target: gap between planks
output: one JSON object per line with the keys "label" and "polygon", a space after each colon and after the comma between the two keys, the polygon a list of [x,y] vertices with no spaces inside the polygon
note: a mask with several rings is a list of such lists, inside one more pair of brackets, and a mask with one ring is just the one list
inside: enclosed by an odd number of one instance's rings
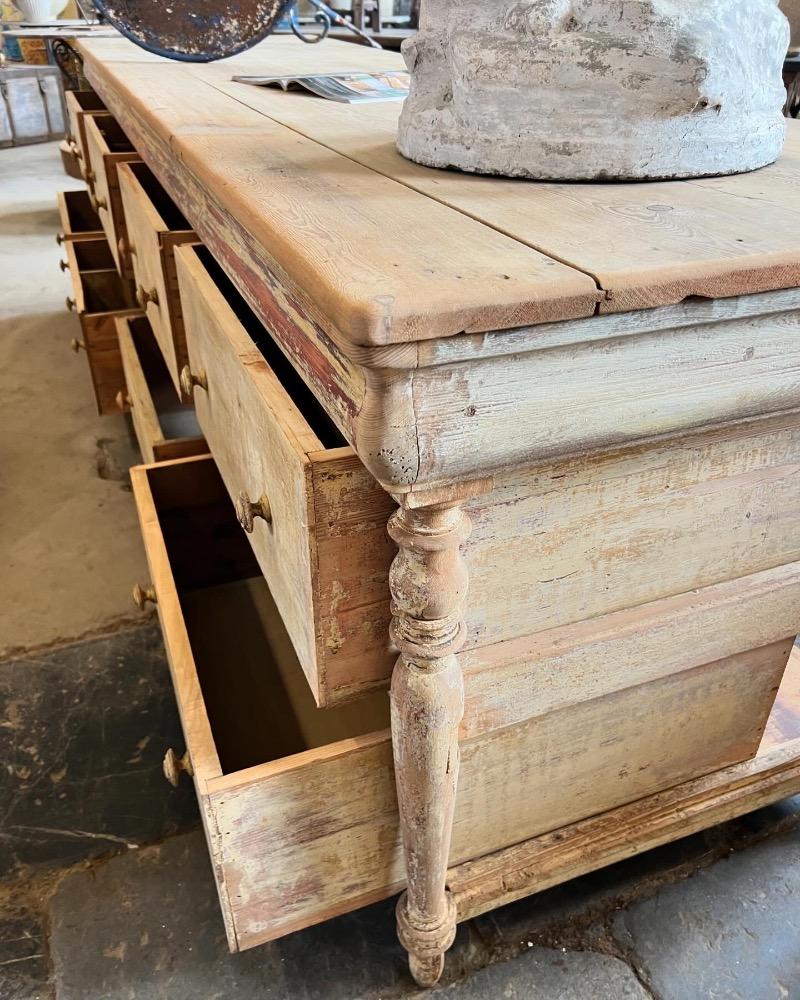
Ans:
{"label": "gap between planks", "polygon": [[356,164],[390,180],[418,194],[422,194],[445,207],[534,251],[554,261],[586,275],[594,282],[597,288],[597,299],[594,309],[595,316],[600,314],[601,304],[612,296],[609,290],[605,289],[597,275],[570,260],[558,255],[535,242],[523,239],[499,225],[495,225],[474,213],[436,197],[430,193],[421,191],[413,185],[374,166],[360,161],[311,134],[266,113],[262,109],[231,93],[226,89],[209,80],[191,67],[190,71],[196,79],[218,92],[270,121],[291,131]]}

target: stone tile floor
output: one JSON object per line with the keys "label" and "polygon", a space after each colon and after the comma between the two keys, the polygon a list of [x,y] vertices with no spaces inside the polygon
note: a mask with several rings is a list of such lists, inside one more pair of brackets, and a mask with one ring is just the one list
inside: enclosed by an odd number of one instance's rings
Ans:
{"label": "stone tile floor", "polygon": [[308,1000],[402,1000],[429,995],[444,1000],[762,1000],[800,1000],[800,798],[754,814],[488,914],[461,926],[440,987],[427,993],[411,984],[393,929],[393,901],[381,903],[239,955],[229,955],[203,836],[198,830],[32,882],[29,892],[10,906],[0,894],[0,992],[3,1000]]}

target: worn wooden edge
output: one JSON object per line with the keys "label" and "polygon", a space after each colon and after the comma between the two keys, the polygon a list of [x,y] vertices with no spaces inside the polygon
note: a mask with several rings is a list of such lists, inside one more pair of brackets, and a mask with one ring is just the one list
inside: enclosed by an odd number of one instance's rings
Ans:
{"label": "worn wooden edge", "polygon": [[[407,304],[395,303],[390,316],[385,302],[376,301],[380,297],[352,294],[340,285],[309,287],[307,281],[282,278],[292,293],[305,299],[313,295],[313,313],[322,312],[344,338],[356,344],[387,344],[387,318],[403,340],[453,335],[465,330],[480,331],[494,326],[512,328],[528,322],[547,321],[593,315],[596,311],[598,295],[595,281],[584,272],[503,233],[482,221],[456,211],[459,226],[474,228],[474,238],[502,239],[531,254],[531,262],[538,257],[563,270],[563,282],[538,285],[527,294],[512,295],[510,288],[498,293],[496,305],[483,302],[460,303],[456,309],[437,300],[426,310],[425,303],[410,299]],[[335,151],[276,120],[260,113],[224,93],[211,77],[195,76],[194,82],[218,96],[226,96],[240,111],[247,107],[253,126],[242,130],[244,135],[259,126],[265,133],[279,131],[349,163],[354,171],[402,189],[405,198],[413,194],[437,211],[447,206],[349,157]],[[90,45],[80,46],[85,57],[85,71],[91,83],[124,126],[139,110],[131,107],[126,89],[123,63],[108,61],[95,54]],[[189,129],[176,129],[171,139],[174,153],[183,160],[182,168],[196,173],[194,137]],[[157,115],[148,112],[147,128],[159,127]],[[277,273],[283,270],[281,263],[270,256],[270,266]],[[269,241],[265,236],[261,241],[269,256]]]}
{"label": "worn wooden edge", "polygon": [[[78,316],[85,314],[86,310],[86,304],[82,278],[78,263],[76,250],[72,244],[73,241],[65,241],[63,248],[66,258],[69,270],[69,274],[74,296],[75,311]],[[101,232],[99,239],[105,239],[104,234]]]}
{"label": "worn wooden edge", "polygon": [[[170,563],[148,477],[149,465],[140,465],[130,469],[131,484],[152,584],[157,594],[157,608],[182,726],[194,771],[194,781],[199,797],[206,796],[208,783],[221,775],[222,771],[213,736]],[[210,460],[210,456],[197,456],[176,460],[174,464]]]}
{"label": "worn wooden edge", "polygon": [[130,327],[130,318],[120,316],[115,322],[130,408],[133,422],[143,459],[147,464],[155,462],[155,446],[164,442],[165,438],[158,414],[139,357]]}
{"label": "worn wooden edge", "polygon": [[192,230],[170,231],[160,234],[161,277],[166,298],[166,318],[169,328],[172,357],[165,359],[178,396],[181,401],[190,402],[185,395],[180,384],[180,372],[188,362],[188,351],[174,254],[177,247],[185,244],[199,245],[200,241]]}
{"label": "worn wooden edge", "polygon": [[154,461],[159,463],[178,459],[203,456],[207,455],[209,451],[207,443],[203,437],[197,436],[167,439],[153,444]]}
{"label": "worn wooden edge", "polygon": [[121,190],[128,189],[132,198],[136,201],[138,211],[146,216],[147,224],[158,234],[168,231],[168,227],[145,190],[132,170],[130,164],[139,159],[138,154],[135,160],[128,160],[120,162],[116,170],[118,182]]}
{"label": "worn wooden edge", "polygon": [[756,257],[737,259],[733,265],[731,261],[706,261],[703,265],[703,273],[698,276],[696,264],[692,261],[664,268],[653,279],[648,279],[648,272],[613,271],[599,274],[598,279],[606,291],[599,307],[599,314],[616,314],[676,304],[690,297],[698,296],[710,299],[720,299],[776,290],[795,288],[800,284],[800,262],[796,252],[783,251],[760,254]]}
{"label": "worn wooden edge", "polygon": [[753,760],[724,769],[657,794],[541,836],[480,859],[455,866],[448,871],[448,886],[455,900],[458,921],[464,921],[569,880],[690,835],[800,792],[800,737],[759,753]]}
{"label": "worn wooden edge", "polygon": [[95,230],[88,230],[84,232],[74,232],[71,228],[71,223],[68,202],[69,196],[73,194],[84,194],[82,190],[76,191],[62,191],[57,193],[57,204],[61,227],[65,243],[86,241],[106,238],[102,228]]}
{"label": "worn wooden edge", "polygon": [[310,766],[348,756],[365,749],[391,741],[391,730],[385,729],[360,736],[347,738],[325,746],[304,751],[210,779],[207,788],[209,795],[233,790],[240,791],[250,786],[269,780],[272,776],[299,772]]}
{"label": "worn wooden edge", "polygon": [[[271,931],[249,934],[245,943],[241,942],[235,934],[228,937],[229,950],[234,953],[263,945],[343,915],[366,907],[398,894],[406,888],[406,881],[398,881],[371,892],[348,898],[344,903],[319,910],[312,923],[306,918],[285,923]],[[220,869],[225,872],[225,862],[220,860]],[[224,882],[224,873],[221,877]]]}
{"label": "worn wooden edge", "polygon": [[192,294],[204,298],[224,329],[228,343],[254,383],[263,402],[272,413],[282,432],[304,464],[308,464],[308,455],[325,451],[321,442],[269,366],[264,357],[242,326],[231,307],[206,270],[193,248],[195,243],[177,245],[174,250],[175,265],[182,299]]}
{"label": "worn wooden edge", "polygon": [[800,288],[788,288],[717,299],[689,297],[678,303],[620,313],[608,313],[589,318],[517,328],[513,330],[460,335],[417,343],[414,353],[396,348],[378,348],[361,355],[362,363],[388,368],[424,368],[476,361],[626,338],[671,332],[692,327],[712,325],[738,320],[764,318],[800,309]]}
{"label": "worn wooden edge", "polygon": [[[182,161],[168,141],[155,131],[146,117],[117,94],[112,79],[107,81],[102,62],[94,68],[89,61],[86,71],[95,77],[94,84],[115,111],[156,176],[196,229],[198,235],[232,278],[240,292],[266,325],[271,327],[281,348],[303,377],[319,391],[330,414],[348,439],[352,441],[355,435],[354,419],[362,404],[365,390],[363,369],[348,360],[326,319],[309,298],[296,290],[288,292],[284,274],[270,273],[266,250],[259,252],[243,227],[232,219],[227,230],[224,224],[222,208]],[[247,258],[242,258],[242,247],[251,251]],[[187,206],[197,207],[195,214]]]}
{"label": "worn wooden edge", "polygon": [[[796,610],[800,563],[794,563],[641,606],[515,640],[482,647],[461,654],[465,682],[467,710],[459,732],[462,745],[541,715],[659,680],[669,673],[680,673],[782,640],[797,630]],[[619,646],[644,640],[657,650],[660,642],[695,643],[696,655],[681,658],[680,667],[670,661],[662,667],[658,662],[628,683],[587,685],[572,698],[532,707],[523,697],[538,669],[560,670],[590,646],[600,661],[614,657]],[[302,769],[310,763],[332,759],[392,739],[388,729],[280,759],[228,775],[214,783],[214,790],[242,788],[276,774]],[[704,646],[693,633],[715,624],[739,608],[756,609],[763,600],[769,616],[752,644],[736,631],[733,635],[709,636]],[[507,685],[512,692],[508,698],[497,696]],[[664,635],[674,625],[671,636]]]}

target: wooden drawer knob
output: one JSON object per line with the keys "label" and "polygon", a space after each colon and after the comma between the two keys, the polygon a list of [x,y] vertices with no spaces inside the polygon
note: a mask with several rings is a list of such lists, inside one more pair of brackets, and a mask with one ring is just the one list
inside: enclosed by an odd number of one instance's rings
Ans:
{"label": "wooden drawer knob", "polygon": [[92,194],[91,201],[94,209],[97,213],[100,209],[107,210],[107,201],[104,199],[98,198]]}
{"label": "wooden drawer knob", "polygon": [[85,175],[85,179],[88,183],[92,183],[95,179],[96,176],[94,172],[90,170],[88,170]]}
{"label": "wooden drawer knob", "polygon": [[115,401],[117,406],[120,410],[124,410],[131,405],[130,397],[128,395],[124,390],[119,390],[115,397]]}
{"label": "wooden drawer knob", "polygon": [[236,511],[238,520],[243,529],[248,533],[252,533],[254,529],[254,522],[256,518],[263,518],[268,524],[272,524],[272,514],[268,498],[265,494],[256,502],[251,501],[245,492],[240,492],[236,507]]}
{"label": "wooden drawer knob", "polygon": [[82,350],[87,350],[84,342],[76,338],[72,338],[70,342],[70,347],[73,352],[77,354]]}
{"label": "wooden drawer knob", "polygon": [[144,610],[147,603],[157,603],[157,596],[153,586],[143,587],[138,583],[133,586],[132,594],[133,600],[135,604],[140,610]]}
{"label": "wooden drawer knob", "polygon": [[66,238],[65,234],[62,232],[57,233],[55,238],[56,242],[59,246],[63,244]]}
{"label": "wooden drawer knob", "polygon": [[140,283],[136,290],[136,298],[137,302],[142,309],[145,309],[148,303],[152,303],[158,307],[159,301],[157,290],[154,288],[148,291]]}
{"label": "wooden drawer knob", "polygon": [[118,250],[120,257],[124,260],[135,255],[135,249],[131,244],[127,242],[125,237],[120,237],[118,244]]}
{"label": "wooden drawer knob", "polygon": [[173,787],[177,787],[182,773],[185,773],[191,777],[194,773],[188,750],[184,753],[183,757],[179,758],[173,749],[169,748],[166,753],[163,762],[163,773],[167,780]]}
{"label": "wooden drawer knob", "polygon": [[69,263],[62,259],[59,262],[60,271],[64,272],[69,270]]}
{"label": "wooden drawer knob", "polygon": [[188,365],[182,368],[179,381],[184,395],[188,397],[192,396],[194,387],[199,387],[206,391],[208,390],[207,378],[205,372],[193,373]]}
{"label": "wooden drawer knob", "polygon": [[72,312],[76,310],[76,304],[75,300],[68,296],[67,296],[65,300],[65,304],[67,311]]}

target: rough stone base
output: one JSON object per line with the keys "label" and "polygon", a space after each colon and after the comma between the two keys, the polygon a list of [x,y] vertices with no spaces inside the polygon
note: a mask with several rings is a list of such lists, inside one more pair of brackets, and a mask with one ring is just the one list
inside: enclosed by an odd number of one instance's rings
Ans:
{"label": "rough stone base", "polygon": [[402,155],[426,165],[482,173],[557,180],[641,180],[728,174],[752,170],[775,161],[782,149],[786,130],[781,111],[785,100],[781,71],[789,40],[789,27],[775,0],[713,0],[689,4],[666,0],[516,0],[428,0],[419,34],[404,44],[403,51],[412,76],[412,88],[401,115],[397,145]]}

